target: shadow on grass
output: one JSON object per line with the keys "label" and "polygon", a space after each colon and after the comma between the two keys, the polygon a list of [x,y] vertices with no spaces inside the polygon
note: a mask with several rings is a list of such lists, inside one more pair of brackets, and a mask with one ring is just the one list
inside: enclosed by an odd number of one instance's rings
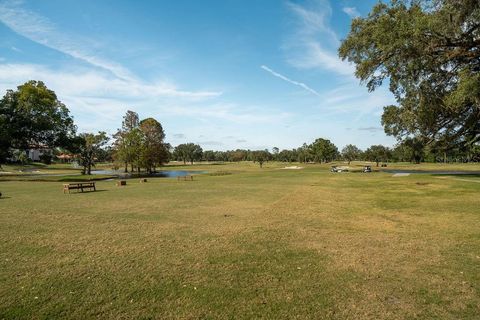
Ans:
{"label": "shadow on grass", "polygon": [[91,191],[77,192],[64,193],[64,194],[68,194],[72,195],[77,194],[86,194],[100,192],[105,192],[109,190],[100,189],[102,190]]}
{"label": "shadow on grass", "polygon": [[436,176],[449,177],[454,177],[458,178],[467,177],[471,178],[472,177],[476,178],[480,178],[480,173],[476,172],[471,172],[473,173],[464,172],[466,173],[454,174],[432,174]]}

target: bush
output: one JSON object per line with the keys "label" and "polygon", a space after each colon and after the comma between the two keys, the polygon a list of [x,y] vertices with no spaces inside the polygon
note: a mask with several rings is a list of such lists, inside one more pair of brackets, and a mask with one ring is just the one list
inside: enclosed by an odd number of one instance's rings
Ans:
{"label": "bush", "polygon": [[48,165],[52,163],[53,156],[51,154],[47,153],[43,154],[39,156],[41,162]]}

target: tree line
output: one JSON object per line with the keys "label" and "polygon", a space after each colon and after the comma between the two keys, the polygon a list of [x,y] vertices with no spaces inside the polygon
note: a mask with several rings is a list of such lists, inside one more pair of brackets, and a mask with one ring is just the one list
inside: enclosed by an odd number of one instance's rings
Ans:
{"label": "tree line", "polygon": [[135,111],[127,111],[117,132],[110,137],[104,132],[76,134],[77,129],[67,107],[59,100],[54,92],[46,87],[42,81],[29,81],[14,90],[9,90],[0,101],[0,165],[9,161],[26,162],[26,150],[34,148],[46,150],[42,160],[47,163],[51,161],[53,156],[52,152],[73,154],[84,174],[90,174],[97,161],[113,162],[117,168],[122,168],[126,172],[139,172],[143,170],[152,174],[157,168],[170,161],[174,160],[192,164],[196,161],[253,161],[261,166],[268,161],[327,163],[336,160],[352,161],[357,160],[373,161],[377,163],[392,161],[408,161],[418,163],[422,161],[441,162],[457,162],[480,161],[480,147],[477,143],[470,148],[464,148],[462,144],[446,149],[434,144],[429,144],[419,137],[405,137],[393,149],[380,145],[374,145],[363,151],[351,144],[344,147],[341,151],[328,139],[319,138],[312,142],[290,150],[280,150],[275,147],[271,150],[246,150],[240,149],[225,151],[203,150],[200,145],[193,143],[180,144],[174,147],[165,142],[165,133],[160,122],[153,118],[140,119]]}

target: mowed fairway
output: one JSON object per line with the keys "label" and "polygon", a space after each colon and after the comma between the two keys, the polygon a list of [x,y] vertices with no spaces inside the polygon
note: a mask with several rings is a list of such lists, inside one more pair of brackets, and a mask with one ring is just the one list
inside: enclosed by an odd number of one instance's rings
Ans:
{"label": "mowed fairway", "polygon": [[194,182],[163,178],[150,178],[146,184],[132,178],[126,187],[116,187],[114,181],[97,182],[98,192],[63,195],[60,182],[2,181],[0,185],[4,198],[0,200],[0,319],[166,319],[171,318],[194,319],[288,319],[478,319],[480,311],[480,179],[476,177],[443,177],[428,175],[396,177],[386,173],[355,173],[331,174],[326,166],[308,166],[302,170],[280,170],[281,165],[267,164],[263,170],[252,164],[234,164],[221,166],[201,166],[206,171],[228,171],[233,174],[196,176]]}

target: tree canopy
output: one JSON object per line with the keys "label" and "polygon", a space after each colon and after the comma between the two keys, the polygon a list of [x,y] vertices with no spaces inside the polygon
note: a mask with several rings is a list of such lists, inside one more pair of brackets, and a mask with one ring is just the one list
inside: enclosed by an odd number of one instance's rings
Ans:
{"label": "tree canopy", "polygon": [[192,165],[195,161],[202,159],[203,151],[200,145],[192,143],[184,143],[186,144],[181,144],[175,147],[173,154],[177,159],[178,160],[182,160],[185,164],[187,160],[188,161],[190,161]]}
{"label": "tree canopy", "polygon": [[354,145],[350,144],[348,145],[346,145],[342,150],[342,156],[350,165],[350,162],[357,159],[361,156],[362,152],[359,148]]}
{"label": "tree canopy", "polygon": [[169,153],[167,145],[164,142],[165,134],[162,125],[158,121],[153,118],[148,118],[140,121],[137,113],[133,111],[128,110],[123,118],[122,126],[114,136],[115,140],[114,144],[115,156],[115,160],[124,164],[126,173],[128,170],[128,165],[130,164],[132,172],[136,166],[138,172],[141,168],[145,168],[149,173],[154,172],[156,167],[168,161]]}
{"label": "tree canopy", "polygon": [[10,155],[13,149],[25,150],[33,147],[40,148],[50,148],[67,146],[74,135],[76,129],[67,107],[59,100],[54,92],[46,87],[43,82],[31,80],[17,87],[17,90],[8,90],[4,96],[0,101],[0,163],[5,161]]}
{"label": "tree canopy", "polygon": [[480,73],[480,2],[476,0],[417,0],[413,1],[401,0],[392,0],[389,4],[377,3],[366,18],[357,18],[352,21],[351,30],[339,49],[340,57],[354,63],[356,67],[356,76],[372,91],[388,80],[390,90],[394,95],[398,104],[384,107],[382,122],[386,133],[401,139],[410,136],[415,136],[430,144],[438,143],[450,146],[462,145],[471,149],[480,139]]}
{"label": "tree canopy", "polygon": [[309,146],[309,148],[314,157],[314,161],[319,162],[329,162],[335,159],[338,154],[338,150],[336,146],[328,139],[318,138]]}
{"label": "tree canopy", "polygon": [[367,160],[371,161],[376,162],[376,166],[378,167],[380,162],[384,162],[388,161],[391,157],[391,150],[388,148],[382,145],[373,145],[366,150],[365,150],[364,154],[364,158]]}
{"label": "tree canopy", "polygon": [[146,168],[148,172],[153,172],[157,166],[159,166],[168,161],[168,150],[166,145],[164,142],[165,134],[161,124],[153,118],[147,118],[139,122],[139,128],[142,134],[141,163],[142,167]]}
{"label": "tree canopy", "polygon": [[98,132],[97,134],[89,133],[84,133],[80,134],[78,140],[80,144],[79,147],[79,162],[82,167],[82,174],[91,174],[91,168],[95,166],[95,162],[100,153],[103,146],[107,143],[109,139],[106,132]]}

